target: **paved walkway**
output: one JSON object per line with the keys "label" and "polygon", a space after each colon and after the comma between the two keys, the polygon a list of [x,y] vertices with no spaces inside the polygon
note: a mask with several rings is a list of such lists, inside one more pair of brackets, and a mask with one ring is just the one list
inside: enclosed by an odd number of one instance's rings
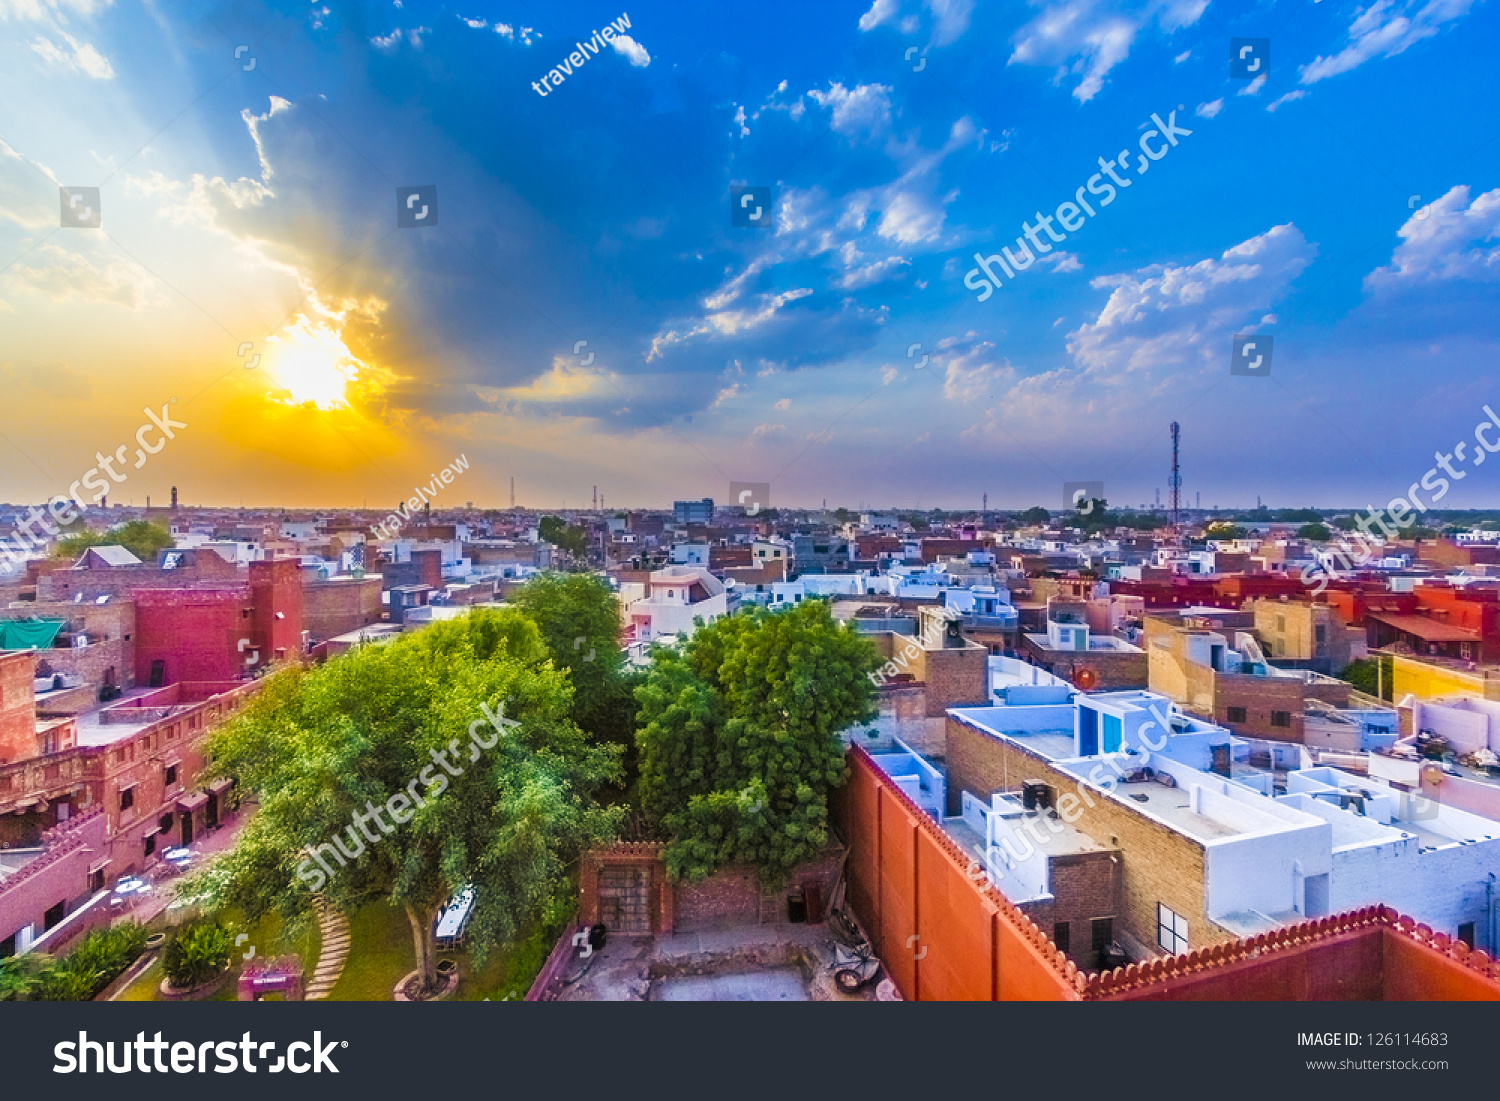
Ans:
{"label": "paved walkway", "polygon": [[306,992],[306,1000],[326,1000],[339,979],[349,952],[350,934],[347,920],[342,913],[318,899],[315,904],[318,912],[321,940],[318,964]]}

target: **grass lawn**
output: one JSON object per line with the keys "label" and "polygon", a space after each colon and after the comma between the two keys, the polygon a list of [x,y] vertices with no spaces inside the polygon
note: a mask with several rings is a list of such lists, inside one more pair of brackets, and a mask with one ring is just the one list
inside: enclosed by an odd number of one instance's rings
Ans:
{"label": "grass lawn", "polygon": [[[280,944],[283,924],[275,914],[266,915],[257,925],[248,928],[238,913],[231,911],[224,915],[225,924],[237,935],[242,932],[249,933],[249,939],[240,946],[231,963],[231,969],[238,973],[243,953],[254,947],[258,956],[297,952],[300,956],[309,975],[315,965],[320,939],[316,921],[311,921],[305,934],[289,944]],[[157,957],[139,977],[117,996],[117,1001],[160,1001],[159,985],[164,976],[159,952]],[[232,978],[220,991],[204,1001],[236,1001],[238,984]]]}
{"label": "grass lawn", "polygon": [[[366,905],[350,917],[350,951],[342,975],[330,995],[330,1000],[389,1000],[398,981],[416,968],[410,925],[403,910],[378,902]],[[456,958],[459,962],[462,979],[453,1001],[521,1000],[544,963],[556,939],[539,931],[527,939],[491,952],[484,968],[477,968],[466,950],[440,951],[438,959]]]}

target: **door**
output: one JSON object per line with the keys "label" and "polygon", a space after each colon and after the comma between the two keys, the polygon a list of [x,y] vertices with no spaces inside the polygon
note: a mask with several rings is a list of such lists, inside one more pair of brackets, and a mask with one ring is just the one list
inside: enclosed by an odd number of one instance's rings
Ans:
{"label": "door", "polygon": [[205,823],[207,828],[211,830],[217,827],[219,822],[218,805],[218,795],[211,792],[208,796],[208,800],[206,807]]}
{"label": "door", "polygon": [[184,847],[191,845],[194,834],[194,827],[192,814],[183,812],[181,816],[181,845]]}

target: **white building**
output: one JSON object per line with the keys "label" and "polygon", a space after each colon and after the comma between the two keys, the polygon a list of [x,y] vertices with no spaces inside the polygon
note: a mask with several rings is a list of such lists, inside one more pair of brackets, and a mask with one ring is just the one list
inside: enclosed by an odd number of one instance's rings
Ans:
{"label": "white building", "polygon": [[[628,603],[624,610],[628,643],[648,643],[671,637],[689,638],[696,630],[695,620],[700,619],[707,625],[728,612],[726,589],[722,582],[702,566],[673,565],[652,572],[644,595]],[[621,604],[627,601],[627,590],[634,591],[638,586],[621,585]]]}

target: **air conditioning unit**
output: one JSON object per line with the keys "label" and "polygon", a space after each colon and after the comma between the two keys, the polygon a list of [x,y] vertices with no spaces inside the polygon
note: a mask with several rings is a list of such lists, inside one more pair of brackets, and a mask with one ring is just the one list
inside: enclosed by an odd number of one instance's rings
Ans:
{"label": "air conditioning unit", "polygon": [[1039,780],[1025,780],[1022,786],[1022,802],[1025,810],[1038,810],[1051,808],[1054,804],[1054,795],[1052,787],[1048,784]]}

